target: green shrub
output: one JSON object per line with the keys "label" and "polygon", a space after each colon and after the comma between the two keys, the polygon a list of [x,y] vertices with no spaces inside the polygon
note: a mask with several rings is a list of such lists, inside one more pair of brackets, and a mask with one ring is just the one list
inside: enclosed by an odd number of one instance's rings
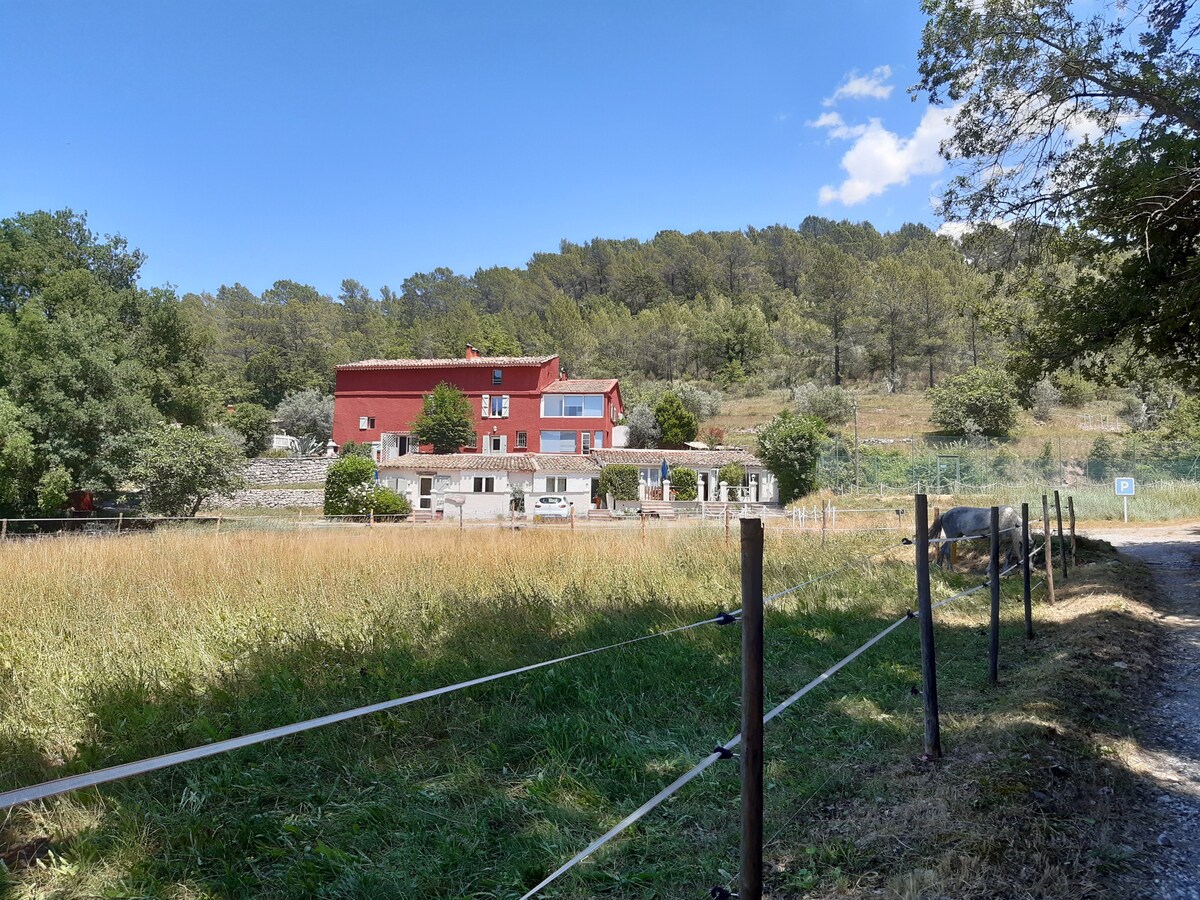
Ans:
{"label": "green shrub", "polygon": [[344,457],[356,456],[368,459],[372,459],[372,446],[369,444],[361,443],[352,439],[347,441],[339,448],[339,456]]}
{"label": "green shrub", "polygon": [[1043,378],[1034,385],[1030,396],[1031,410],[1035,418],[1040,422],[1048,422],[1052,417],[1055,407],[1061,403],[1061,393],[1051,380]]}
{"label": "green shrub", "polygon": [[233,410],[226,413],[223,422],[226,426],[241,435],[244,441],[244,454],[249,457],[255,457],[270,446],[272,433],[272,412],[258,403],[244,402],[237,404]]}
{"label": "green shrub", "polygon": [[37,490],[39,511],[45,514],[52,515],[68,505],[68,493],[71,489],[72,481],[71,474],[64,468],[60,466],[55,466],[44,473],[39,480]]}
{"label": "green shrub", "polygon": [[291,458],[295,455],[286,448],[272,448],[261,453],[259,457],[266,458]]}
{"label": "green shrub", "polygon": [[142,508],[148,512],[174,516],[194,516],[206,499],[229,495],[244,486],[243,472],[245,460],[238,448],[219,436],[191,426],[174,427],[162,426],[142,435],[129,477],[142,487]]}
{"label": "green shrub", "polygon": [[933,406],[931,421],[944,431],[954,434],[965,434],[967,421],[974,422],[982,434],[994,437],[1007,437],[1017,426],[1017,411],[1016,388],[1010,376],[1001,369],[974,367],[960,375],[948,378],[936,387],[929,389],[928,394]]}
{"label": "green shrub", "polygon": [[668,447],[679,446],[687,442],[694,441],[698,430],[698,421],[695,415],[688,411],[679,397],[671,392],[666,392],[657,403],[654,410],[655,420],[661,432],[661,444]]}
{"label": "green shrub", "polygon": [[776,477],[779,486],[780,502],[786,504],[815,490],[820,450],[825,437],[825,422],[813,417],[797,417],[786,411],[778,415],[759,431],[758,438],[757,455]]}
{"label": "green shrub", "polygon": [[718,472],[718,482],[723,482],[732,487],[739,487],[743,485],[745,481],[745,469],[741,463],[734,462],[721,467]]}
{"label": "green shrub", "polygon": [[1080,408],[1097,399],[1097,389],[1096,385],[1075,372],[1064,371],[1055,374],[1053,381],[1060,394],[1060,403],[1064,406],[1070,408]]}
{"label": "green shrub", "polygon": [[698,482],[697,473],[691,469],[678,467],[669,469],[668,475],[672,489],[675,494],[675,499],[682,501],[695,501],[698,495]]}
{"label": "green shrub", "polygon": [[830,426],[843,426],[850,420],[853,414],[853,400],[849,392],[838,386],[819,387],[811,382],[797,389],[795,395],[797,411],[802,415],[817,417]]}
{"label": "green shrub", "polygon": [[353,487],[349,490],[346,504],[347,510],[343,515],[366,515],[373,513],[375,517],[384,517],[407,518],[411,513],[411,505],[407,498],[382,485],[371,483],[364,483]]}
{"label": "green shrub", "polygon": [[446,382],[440,382],[425,399],[422,410],[412,424],[412,435],[419,443],[432,445],[434,452],[439,454],[458,453],[463,446],[473,445],[476,440],[474,410],[473,404],[460,389]]}
{"label": "green shrub", "polygon": [[374,463],[370,459],[357,455],[348,455],[343,457],[329,467],[326,475],[324,505],[324,515],[356,515],[363,513],[353,495],[355,489],[374,481],[375,473]]}
{"label": "green shrub", "polygon": [[611,464],[603,467],[600,474],[599,485],[600,492],[604,494],[611,494],[615,500],[626,501],[633,501],[638,499],[639,478],[639,471],[637,466],[630,464]]}

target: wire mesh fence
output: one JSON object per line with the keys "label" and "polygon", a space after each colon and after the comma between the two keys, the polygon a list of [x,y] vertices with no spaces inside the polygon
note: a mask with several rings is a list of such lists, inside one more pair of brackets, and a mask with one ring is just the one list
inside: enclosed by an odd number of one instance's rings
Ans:
{"label": "wire mesh fence", "polygon": [[837,439],[822,450],[818,470],[820,483],[840,493],[858,489],[926,490],[941,493],[1006,484],[1110,483],[1116,477],[1133,477],[1141,481],[1181,481],[1200,482],[1200,456],[1192,443],[1143,445],[1131,439],[1118,446],[1115,442],[1046,441],[1038,456],[1019,455],[1009,445],[991,439],[960,436],[941,439],[910,438],[860,444],[856,453],[853,443]]}

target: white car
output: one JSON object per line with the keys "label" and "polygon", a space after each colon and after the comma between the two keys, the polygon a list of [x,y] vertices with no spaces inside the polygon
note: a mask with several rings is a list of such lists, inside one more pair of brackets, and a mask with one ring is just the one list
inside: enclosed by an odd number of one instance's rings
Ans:
{"label": "white car", "polygon": [[544,496],[539,498],[533,503],[532,513],[535,518],[570,518],[572,504],[564,496]]}

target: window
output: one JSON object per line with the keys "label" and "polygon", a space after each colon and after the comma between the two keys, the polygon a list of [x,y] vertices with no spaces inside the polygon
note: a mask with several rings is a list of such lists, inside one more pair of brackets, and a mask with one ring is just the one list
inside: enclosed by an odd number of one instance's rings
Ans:
{"label": "window", "polygon": [[488,447],[491,452],[495,453],[499,453],[503,452],[504,437],[502,436],[493,435],[488,437]]}
{"label": "window", "polygon": [[492,385],[501,385],[503,376],[503,369],[493,369],[492,378]]}
{"label": "window", "polygon": [[584,430],[581,434],[581,449],[584,454],[590,453],[591,449],[591,439],[592,433]]}
{"label": "window", "polygon": [[376,421],[374,417],[362,416],[359,419],[359,430],[368,430],[376,428]]}
{"label": "window", "polygon": [[647,468],[640,468],[640,480],[651,487],[657,487],[661,485],[662,477],[661,466],[657,467]]}
{"label": "window", "polygon": [[516,434],[516,449],[527,449],[528,444],[527,439],[527,432],[523,431],[518,431]]}
{"label": "window", "polygon": [[549,453],[574,453],[576,448],[576,431],[540,431],[540,452]]}
{"label": "window", "polygon": [[507,418],[509,413],[509,396],[491,395],[490,402],[489,413],[490,417],[502,417]]}
{"label": "window", "polygon": [[542,412],[542,417],[602,417],[604,412],[604,400],[603,395],[548,395],[543,397]]}
{"label": "window", "polygon": [[565,493],[567,490],[567,480],[566,476],[548,476],[546,479],[546,486],[545,490],[549,493],[551,492],[558,493]]}
{"label": "window", "polygon": [[495,477],[474,476],[473,481],[473,492],[478,493],[492,493],[495,489]]}
{"label": "window", "polygon": [[594,440],[593,445],[595,449],[604,449],[604,431],[596,431],[594,434]]}

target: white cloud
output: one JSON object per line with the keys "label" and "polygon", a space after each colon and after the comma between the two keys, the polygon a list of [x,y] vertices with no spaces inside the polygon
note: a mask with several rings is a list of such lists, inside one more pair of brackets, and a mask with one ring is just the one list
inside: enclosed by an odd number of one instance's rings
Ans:
{"label": "white cloud", "polygon": [[831,134],[839,130],[856,139],[843,156],[840,164],[849,176],[837,187],[827,185],[821,188],[819,198],[822,204],[838,201],[847,206],[858,204],[873,196],[881,194],[891,186],[907,183],[913,175],[936,174],[942,170],[944,163],[939,154],[940,143],[953,133],[952,120],[958,110],[930,106],[911,137],[905,138],[884,128],[880,120],[872,117],[866,126],[850,126],[822,117]]}
{"label": "white cloud", "polygon": [[885,65],[874,68],[870,75],[861,75],[855,70],[850,72],[843,83],[835,90],[834,94],[823,101],[824,107],[830,107],[843,99],[887,99],[894,89],[894,85],[884,83],[891,77],[892,72],[889,66]]}
{"label": "white cloud", "polygon": [[847,125],[839,113],[832,111],[823,113],[815,120],[806,123],[809,127],[829,129],[830,137],[840,139],[849,139],[862,135],[867,129],[867,125],[859,125],[851,126]]}

